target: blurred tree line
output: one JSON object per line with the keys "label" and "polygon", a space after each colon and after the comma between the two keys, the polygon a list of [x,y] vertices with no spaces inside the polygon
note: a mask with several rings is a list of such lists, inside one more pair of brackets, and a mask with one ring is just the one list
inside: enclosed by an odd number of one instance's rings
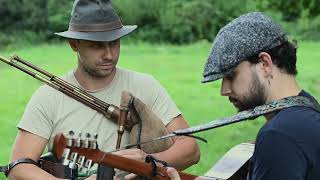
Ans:
{"label": "blurred tree line", "polygon": [[[204,39],[211,41],[220,28],[232,19],[244,13],[252,11],[263,11],[270,15],[278,21],[294,36],[298,36],[304,39],[312,39],[320,40],[320,0],[258,0],[249,1],[243,0],[235,0],[231,1],[219,0],[112,0],[113,4],[125,24],[137,24],[141,28],[132,36],[140,40],[153,42],[188,43]],[[0,36],[1,45],[9,44],[18,40],[22,40],[34,42],[55,39],[52,33],[65,30],[68,28],[70,13],[72,8],[73,0],[0,0],[0,15],[1,19],[0,24],[1,31]]]}

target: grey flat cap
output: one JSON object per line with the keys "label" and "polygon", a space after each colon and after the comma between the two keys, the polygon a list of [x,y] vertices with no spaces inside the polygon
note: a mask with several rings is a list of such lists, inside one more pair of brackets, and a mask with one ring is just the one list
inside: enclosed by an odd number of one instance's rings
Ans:
{"label": "grey flat cap", "polygon": [[278,24],[277,24],[269,17],[260,12],[252,12],[243,15],[235,19],[222,28],[218,33],[213,43],[213,47],[205,65],[203,75],[203,83],[217,80],[231,73],[237,66],[241,62],[247,58],[280,45],[288,39],[285,33]]}
{"label": "grey flat cap", "polygon": [[54,33],[57,35],[67,38],[87,40],[94,41],[100,41],[104,42],[111,41],[118,39],[134,31],[137,27],[136,25],[128,26],[124,26],[121,21],[119,17],[113,8],[112,8],[110,0],[76,0],[74,3],[73,8],[71,13],[71,17],[68,30],[60,33]]}

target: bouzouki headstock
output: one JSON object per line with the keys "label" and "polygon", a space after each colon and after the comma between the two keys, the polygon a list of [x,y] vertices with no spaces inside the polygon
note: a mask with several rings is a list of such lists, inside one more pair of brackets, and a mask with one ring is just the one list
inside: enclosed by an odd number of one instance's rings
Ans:
{"label": "bouzouki headstock", "polygon": [[94,163],[98,163],[105,154],[98,149],[97,140],[97,135],[95,134],[92,136],[87,133],[85,138],[81,138],[81,133],[79,133],[79,137],[74,138],[74,133],[70,130],[69,135],[65,136],[65,135],[61,133],[56,135],[54,139],[53,148],[53,152],[56,157],[62,164],[70,167],[71,168],[77,168],[85,173],[91,168]]}

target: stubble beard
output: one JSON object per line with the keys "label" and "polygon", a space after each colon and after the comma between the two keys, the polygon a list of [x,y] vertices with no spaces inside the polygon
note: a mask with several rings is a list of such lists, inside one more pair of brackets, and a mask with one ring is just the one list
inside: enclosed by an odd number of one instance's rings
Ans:
{"label": "stubble beard", "polygon": [[102,70],[97,67],[93,67],[88,64],[84,61],[80,61],[79,64],[80,68],[88,75],[92,77],[92,78],[99,79],[105,78],[109,76],[114,72],[116,67],[115,66],[111,69],[107,70]]}
{"label": "stubble beard", "polygon": [[112,73],[115,69],[115,67],[109,70],[105,71],[100,70],[96,68],[92,68],[88,66],[82,66],[82,68],[84,71],[85,72],[92,77],[97,79],[101,79],[111,75]]}
{"label": "stubble beard", "polygon": [[261,82],[260,81],[257,74],[255,73],[253,73],[251,84],[250,88],[249,86],[249,90],[246,94],[245,93],[241,99],[237,100],[237,108],[239,112],[242,111],[254,108],[254,107],[262,105],[266,103],[266,92],[265,88]]}

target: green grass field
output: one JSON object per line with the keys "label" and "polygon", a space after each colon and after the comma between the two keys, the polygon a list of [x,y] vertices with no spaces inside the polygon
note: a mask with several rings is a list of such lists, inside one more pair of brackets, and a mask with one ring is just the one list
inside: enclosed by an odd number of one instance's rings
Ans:
{"label": "green grass field", "polygon": [[[151,45],[143,43],[122,45],[119,66],[151,74],[157,78],[169,92],[183,113],[185,118],[191,125],[195,125],[208,122],[218,118],[233,115],[236,111],[229,102],[226,97],[221,97],[219,93],[220,89],[220,82],[205,84],[201,84],[202,72],[203,66],[211,47],[211,43],[201,42],[196,44],[184,46],[162,45]],[[17,131],[16,126],[30,97],[35,90],[41,83],[27,75],[1,62],[0,63],[0,124],[0,165],[4,165],[8,162],[12,146]],[[201,149],[201,159],[199,163],[187,169],[187,172],[200,175],[204,174],[226,151],[235,145],[245,141],[250,141],[255,139],[256,134],[265,121],[261,118],[255,121],[250,121],[232,125],[197,134],[209,140],[208,144],[198,142]],[[74,67],[76,63],[75,56],[71,51],[67,44],[63,44],[49,45],[45,44],[41,45],[21,48],[0,53],[6,56],[15,53],[22,57],[56,75],[62,75]],[[310,92],[320,101],[320,81],[319,77],[320,59],[319,43],[299,42],[298,59],[298,74],[297,78],[302,88]],[[4,179],[4,175],[0,175],[0,179]]]}

